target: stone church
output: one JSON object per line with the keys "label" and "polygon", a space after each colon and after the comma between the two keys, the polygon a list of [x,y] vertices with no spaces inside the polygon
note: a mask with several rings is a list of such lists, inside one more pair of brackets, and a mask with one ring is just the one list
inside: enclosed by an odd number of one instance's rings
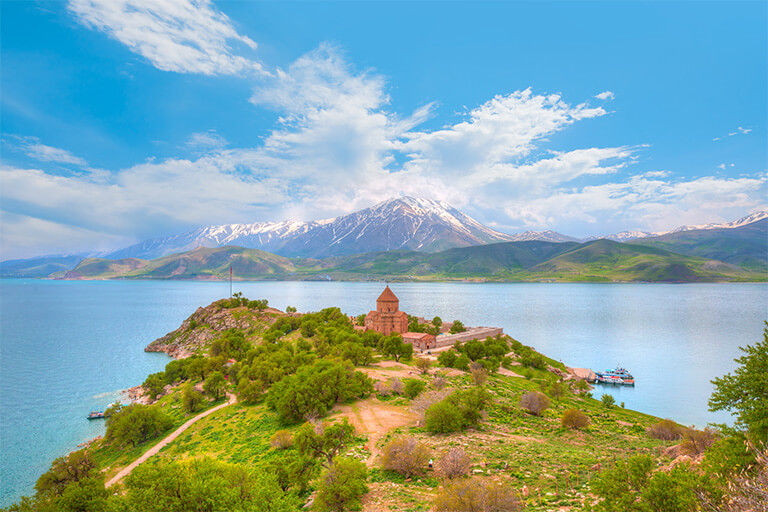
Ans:
{"label": "stone church", "polygon": [[384,290],[377,300],[377,306],[376,311],[371,311],[366,315],[365,322],[365,330],[373,330],[385,335],[391,335],[393,332],[402,334],[408,332],[408,317],[406,313],[399,310],[399,300],[387,285]]}

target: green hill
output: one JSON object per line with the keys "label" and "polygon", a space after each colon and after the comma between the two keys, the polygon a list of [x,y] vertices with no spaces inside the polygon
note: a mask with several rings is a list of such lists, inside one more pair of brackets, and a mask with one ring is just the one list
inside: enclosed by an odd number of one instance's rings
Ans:
{"label": "green hill", "polygon": [[738,228],[705,230],[682,231],[661,236],[632,241],[632,244],[658,248],[685,255],[717,260],[737,265],[758,272],[768,272],[768,219],[764,219]]}
{"label": "green hill", "polygon": [[479,279],[505,281],[646,281],[650,282],[753,281],[766,280],[765,274],[718,261],[678,254],[660,248],[602,240],[582,244],[532,241],[502,243],[454,249],[432,254],[412,251],[387,251],[321,259],[287,258],[259,250],[230,246],[219,248],[201,248],[148,261],[131,258],[122,260],[86,259],[65,276],[69,278],[92,279],[127,278],[171,279],[228,279],[230,268],[237,279],[331,279],[347,280],[380,278],[435,280],[440,279]]}

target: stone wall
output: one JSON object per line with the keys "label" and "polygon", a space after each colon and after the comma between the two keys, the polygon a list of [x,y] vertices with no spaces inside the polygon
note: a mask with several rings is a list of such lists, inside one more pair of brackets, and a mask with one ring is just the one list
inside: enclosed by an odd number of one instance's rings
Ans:
{"label": "stone wall", "polygon": [[483,340],[489,337],[494,337],[497,335],[503,335],[503,328],[495,327],[470,327],[464,332],[456,334],[441,335],[436,338],[436,347],[443,347],[453,345],[459,342],[464,342],[474,339]]}

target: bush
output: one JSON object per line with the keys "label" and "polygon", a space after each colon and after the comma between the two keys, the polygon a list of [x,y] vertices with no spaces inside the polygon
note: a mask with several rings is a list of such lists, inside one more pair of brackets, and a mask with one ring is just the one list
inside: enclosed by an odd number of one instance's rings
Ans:
{"label": "bush", "polygon": [[611,395],[607,394],[603,394],[601,397],[601,401],[603,405],[607,408],[612,408],[615,404],[615,398]]}
{"label": "bush", "polygon": [[450,349],[440,353],[438,357],[438,363],[444,367],[451,368],[455,365],[458,355],[456,351],[452,349]]}
{"label": "bush", "polygon": [[495,482],[484,479],[467,479],[455,480],[446,485],[442,492],[438,493],[433,501],[435,512],[449,512],[464,511],[513,512],[521,510],[521,505],[513,488],[500,482]]}
{"label": "bush", "polygon": [[473,380],[475,384],[479,386],[483,384],[487,381],[488,374],[484,368],[480,367],[481,368],[471,368],[470,371]]}
{"label": "bush", "polygon": [[404,436],[400,436],[389,442],[385,447],[383,452],[382,465],[384,469],[394,471],[403,475],[407,478],[413,475],[421,475],[425,473],[430,455],[427,446],[412,437]]}
{"label": "bush", "polygon": [[471,468],[471,461],[465,450],[459,447],[452,447],[438,459],[435,465],[436,472],[440,477],[451,479],[466,476],[469,472]]}
{"label": "bush", "polygon": [[82,449],[56,459],[53,462],[50,469],[39,477],[35,485],[35,489],[40,495],[53,496],[61,496],[68,485],[81,480],[98,475],[99,471],[96,463],[86,449]]}
{"label": "bush", "polygon": [[647,431],[650,437],[663,440],[676,440],[681,438],[685,429],[669,419],[663,419],[649,427]]}
{"label": "bush", "polygon": [[391,388],[387,382],[379,381],[375,381],[373,386],[376,393],[381,397],[388,397],[392,392]]}
{"label": "bush", "polygon": [[569,410],[565,411],[561,419],[561,426],[565,428],[576,429],[580,429],[588,426],[590,421],[588,417],[582,412],[578,410],[574,409]]}
{"label": "bush", "polygon": [[431,405],[426,411],[425,416],[425,428],[432,433],[447,433],[459,431],[462,427],[462,420],[461,415],[457,408],[446,401],[441,401]]}
{"label": "bush", "polygon": [[415,361],[415,365],[419,371],[423,374],[425,374],[429,373],[429,370],[431,366],[431,361],[427,359],[423,358],[417,358]]}
{"label": "bush", "polygon": [[389,380],[389,387],[393,393],[399,395],[403,393],[404,387],[403,382],[398,378],[394,377]]}
{"label": "bush", "polygon": [[407,379],[405,382],[404,393],[409,399],[413,399],[423,391],[426,386],[424,382],[418,379]]}
{"label": "bush", "polygon": [[283,450],[289,448],[293,446],[293,437],[289,430],[282,429],[277,431],[272,435],[270,439],[270,443],[273,448]]}
{"label": "bush", "polygon": [[706,428],[703,430],[697,430],[692,428],[686,430],[683,435],[683,441],[681,444],[681,452],[688,455],[697,455],[703,453],[718,440],[718,433],[714,430],[710,428]]}
{"label": "bush", "polygon": [[548,397],[540,392],[532,391],[524,394],[521,398],[519,404],[525,411],[536,416],[541,416],[544,411],[550,406],[550,401]]}
{"label": "bush", "polygon": [[459,333],[467,331],[466,330],[466,329],[461,321],[455,319],[451,326],[450,331],[451,334],[455,334]]}
{"label": "bush", "polygon": [[444,377],[440,376],[435,376],[433,380],[432,381],[432,387],[437,390],[443,390],[447,385],[447,381]]}
{"label": "bush", "polygon": [[366,484],[367,471],[365,465],[357,459],[351,458],[337,458],[321,475],[316,496],[311,509],[322,512],[333,512],[360,508],[361,499],[368,491]]}

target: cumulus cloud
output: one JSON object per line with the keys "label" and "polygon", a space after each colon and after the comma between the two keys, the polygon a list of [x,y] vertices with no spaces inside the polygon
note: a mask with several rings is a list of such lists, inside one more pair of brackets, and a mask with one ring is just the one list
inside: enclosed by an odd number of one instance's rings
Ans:
{"label": "cumulus cloud", "polygon": [[78,21],[87,27],[101,31],[125,45],[132,51],[144,57],[160,70],[182,73],[199,73],[207,75],[231,75],[246,72],[264,72],[261,63],[233,53],[232,43],[254,50],[257,46],[254,41],[238,33],[226,15],[214,8],[209,0],[69,0],[68,8]]}
{"label": "cumulus cloud", "polygon": [[[507,230],[553,228],[580,236],[588,224],[615,222],[622,229],[669,229],[683,223],[701,223],[734,211],[734,217],[762,205],[767,177],[677,179],[671,171],[648,171],[637,164],[647,146],[585,147],[560,150],[549,139],[583,120],[606,115],[605,108],[570,102],[559,94],[538,94],[529,89],[495,96],[439,128],[430,131],[420,126],[439,111],[435,103],[424,104],[404,115],[391,111],[386,78],[372,70],[356,70],[335,46],[323,45],[255,85],[250,102],[280,114],[273,130],[252,147],[233,148],[215,131],[193,133],[185,144],[197,157],[153,160],[112,172],[61,176],[37,167],[0,166],[0,198],[20,219],[37,219],[45,229],[59,223],[66,233],[76,229],[78,241],[92,235],[100,240],[142,239],[209,224],[266,220],[309,220],[343,214],[402,193],[444,200],[481,220]],[[33,225],[27,220],[17,225]]]}
{"label": "cumulus cloud", "polygon": [[595,98],[602,100],[613,100],[615,97],[613,92],[609,91],[605,91],[596,95],[595,94]]}

